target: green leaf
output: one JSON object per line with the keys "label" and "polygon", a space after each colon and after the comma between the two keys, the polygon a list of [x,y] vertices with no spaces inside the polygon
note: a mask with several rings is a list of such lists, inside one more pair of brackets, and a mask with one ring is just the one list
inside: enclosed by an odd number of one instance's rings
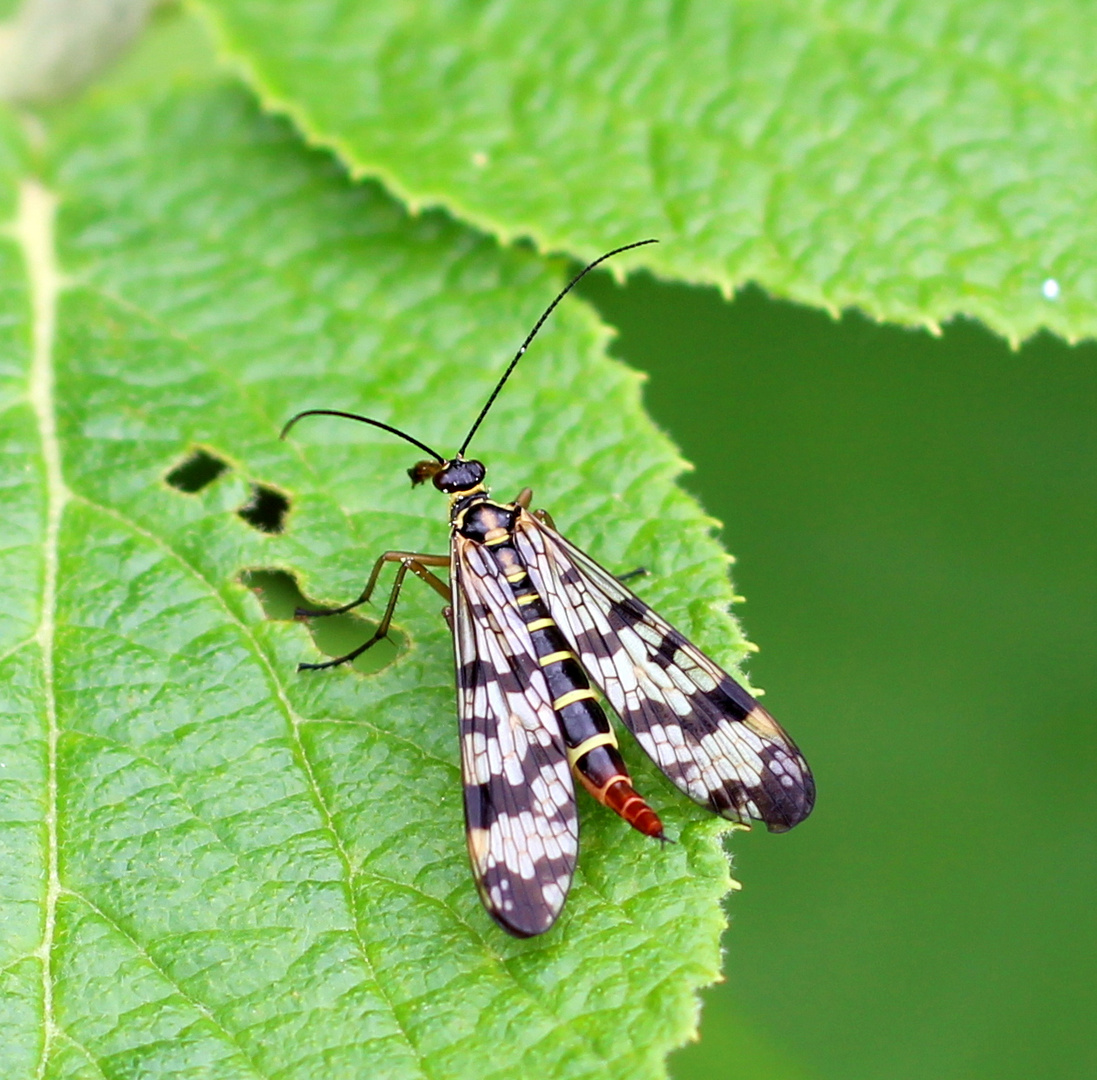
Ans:
{"label": "green leaf", "polygon": [[[309,140],[332,148],[355,174],[379,177],[413,206],[440,206],[502,239],[531,236],[542,249],[593,255],[621,242],[654,234],[665,242],[637,257],[661,276],[716,283],[728,292],[750,279],[781,295],[833,310],[856,305],[875,317],[933,326],[961,311],[981,318],[1013,340],[1046,326],[1072,338],[1097,332],[1097,279],[1091,268],[1097,225],[1089,210],[1097,199],[1094,77],[1097,23],[1082,0],[1059,0],[1006,12],[992,0],[905,0],[901,3],[695,4],[666,0],[635,4],[492,3],[361,4],[355,0],[199,0],[227,56],[268,107],[288,114]],[[1058,283],[1057,299],[1044,295],[1048,279]]]}
{"label": "green leaf", "polygon": [[[683,798],[627,745],[624,752],[679,843],[659,849],[582,795],[583,844],[576,884],[558,928],[542,938],[516,942],[491,924],[474,893],[464,849],[449,637],[435,593],[408,584],[398,613],[402,646],[379,671],[295,675],[295,662],[317,656],[304,625],[269,619],[241,577],[251,571],[288,573],[315,602],[356,595],[375,554],[389,547],[445,550],[445,505],[432,490],[408,490],[409,448],[378,431],[316,419],[279,443],[282,421],[308,405],[367,411],[443,448],[456,445],[516,344],[560,284],[562,272],[525,251],[509,251],[434,212],[412,218],[375,184],[352,184],[326,153],[304,150],[287,123],[261,115],[245,94],[194,64],[193,43],[170,28],[110,86],[32,123],[6,116],[0,134],[0,324],[5,502],[0,555],[6,583],[0,627],[0,929],[0,1074],[4,1076],[662,1076],[664,1055],[696,1029],[695,989],[716,979],[728,869],[717,822]],[[684,464],[640,408],[640,377],[604,354],[609,333],[580,301],[568,298],[500,400],[474,446],[503,494],[529,484],[570,535],[613,568],[650,567],[641,591],[729,663],[748,650],[725,608],[733,597],[709,518],[673,483]],[[261,531],[241,515],[260,491],[287,504],[282,532]],[[148,61],[184,55],[177,69]]]}

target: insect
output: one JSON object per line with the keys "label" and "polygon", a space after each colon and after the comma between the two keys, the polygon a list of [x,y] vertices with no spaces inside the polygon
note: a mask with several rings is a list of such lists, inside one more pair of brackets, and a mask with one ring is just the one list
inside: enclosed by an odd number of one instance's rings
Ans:
{"label": "insect", "polygon": [[[691,799],[734,822],[763,821],[771,831],[787,831],[811,813],[816,789],[809,768],[793,741],[745,689],[617,579],[561,535],[546,510],[530,511],[532,492],[525,488],[512,503],[493,500],[485,486],[485,465],[464,453],[512,372],[555,307],[585,274],[615,254],[656,241],[646,240],[612,250],[586,266],[553,300],[520,346],[455,455],[447,458],[399,429],[350,412],[308,409],[289,419],[282,437],[304,416],[340,416],[391,432],[430,455],[408,470],[414,487],[428,480],[449,498],[450,552],[446,556],[389,550],[378,557],[360,597],[334,610],[297,611],[304,618],[344,613],[370,600],[385,564],[398,564],[386,607],[373,637],[347,655],[321,663],[300,663],[299,670],[322,670],[349,662],[386,636],[406,573],[413,572],[447,600],[444,614],[453,631],[467,843],[475,881],[486,910],[503,929],[520,938],[547,932],[561,913],[577,861],[578,827],[573,779],[642,834],[665,841],[663,823],[633,785],[595,686],[664,774]],[[449,584],[433,572],[448,567]]]}

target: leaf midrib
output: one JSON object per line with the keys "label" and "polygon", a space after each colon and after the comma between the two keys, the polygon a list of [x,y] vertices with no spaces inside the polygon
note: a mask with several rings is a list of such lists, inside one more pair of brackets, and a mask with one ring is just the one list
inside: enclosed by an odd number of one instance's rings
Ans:
{"label": "leaf midrib", "polygon": [[43,542],[41,615],[35,635],[42,657],[43,708],[46,726],[45,799],[44,826],[45,830],[46,880],[41,944],[36,952],[42,971],[43,1040],[35,1076],[43,1078],[48,1067],[53,1041],[58,1032],[54,1011],[52,956],[56,927],[57,906],[61,888],[58,870],[57,765],[58,730],[54,660],[60,531],[63,514],[70,497],[63,476],[54,397],[54,345],[56,325],[57,298],[62,286],[55,255],[53,228],[56,197],[37,181],[24,180],[19,188],[16,218],[11,228],[26,267],[31,309],[31,358],[27,394],[35,416],[41,446],[46,494],[46,518]]}

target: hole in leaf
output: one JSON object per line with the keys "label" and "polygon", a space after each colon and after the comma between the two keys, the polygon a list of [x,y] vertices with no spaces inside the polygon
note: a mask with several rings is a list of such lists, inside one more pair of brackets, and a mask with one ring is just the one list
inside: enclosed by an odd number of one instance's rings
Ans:
{"label": "hole in leaf", "polygon": [[167,483],[178,490],[187,493],[197,493],[210,484],[230,468],[228,463],[202,449],[198,449],[175,466],[165,477]]}
{"label": "hole in leaf", "polygon": [[267,533],[274,534],[281,533],[284,528],[284,521],[289,509],[289,500],[278,491],[261,485],[253,485],[252,498],[236,511],[240,517],[255,529]]}
{"label": "hole in leaf", "polygon": [[[241,572],[240,581],[256,594],[268,619],[282,621],[294,621],[296,608],[322,610],[324,606],[309,599],[302,594],[294,577],[285,571],[268,569],[252,569]],[[307,626],[319,651],[331,658],[345,655],[365,642],[375,631],[379,620],[361,617],[356,614],[346,614],[300,620]],[[389,634],[352,662],[350,666],[364,674],[376,673],[394,662],[406,644],[406,637],[390,625]],[[306,662],[314,662],[314,657],[302,656]],[[370,610],[370,605],[362,605],[365,610]]]}

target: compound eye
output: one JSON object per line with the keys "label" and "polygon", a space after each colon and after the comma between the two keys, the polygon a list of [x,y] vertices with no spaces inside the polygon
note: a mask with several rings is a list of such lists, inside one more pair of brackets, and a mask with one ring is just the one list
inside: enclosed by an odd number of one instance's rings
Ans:
{"label": "compound eye", "polygon": [[481,462],[473,460],[456,460],[450,462],[433,477],[433,482],[438,489],[448,494],[453,494],[473,489],[482,484],[487,471]]}

